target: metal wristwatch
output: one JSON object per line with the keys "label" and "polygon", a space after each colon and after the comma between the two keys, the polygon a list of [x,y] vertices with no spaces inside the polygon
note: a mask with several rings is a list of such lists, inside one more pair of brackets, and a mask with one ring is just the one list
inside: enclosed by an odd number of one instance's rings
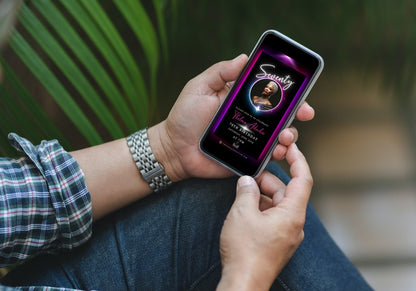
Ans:
{"label": "metal wristwatch", "polygon": [[127,143],[130,150],[135,163],[144,179],[155,193],[166,187],[172,183],[164,171],[163,165],[158,162],[155,157],[150,146],[150,144],[147,133],[147,129],[143,129],[132,134],[127,137]]}

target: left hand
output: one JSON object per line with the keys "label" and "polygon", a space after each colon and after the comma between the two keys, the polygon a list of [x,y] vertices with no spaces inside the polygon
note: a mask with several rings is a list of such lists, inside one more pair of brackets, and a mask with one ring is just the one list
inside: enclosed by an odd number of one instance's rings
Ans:
{"label": "left hand", "polygon": [[[219,62],[215,64],[187,83],[170,112],[166,120],[149,129],[149,140],[152,136],[157,141],[151,145],[159,148],[160,156],[155,153],[158,160],[164,165],[166,173],[172,181],[177,181],[191,177],[214,178],[230,176],[232,172],[208,158],[200,152],[198,143],[203,132],[213,116],[225,98],[233,82],[237,78],[249,58],[243,54],[232,60]],[[283,159],[290,144],[295,143],[299,134],[295,128],[291,127],[281,132],[279,139],[279,144],[273,152],[272,158],[276,160]],[[314,115],[313,108],[305,102],[297,112],[296,118],[303,121],[311,120]]]}
{"label": "left hand", "polygon": [[256,181],[250,177],[241,177],[238,181],[235,201],[224,223],[220,239],[220,250],[223,269],[221,281],[217,290],[268,290],[277,276],[297,249],[304,237],[304,227],[307,205],[313,184],[313,180],[306,160],[295,144],[288,147],[287,157],[292,178],[287,186],[271,173],[264,171]]}

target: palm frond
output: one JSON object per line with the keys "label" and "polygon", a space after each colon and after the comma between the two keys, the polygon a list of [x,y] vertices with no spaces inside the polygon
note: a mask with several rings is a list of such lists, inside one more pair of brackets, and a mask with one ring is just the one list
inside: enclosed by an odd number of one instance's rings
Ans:
{"label": "palm frond", "polygon": [[53,73],[23,37],[16,31],[10,41],[11,46],[16,53],[42,84],[50,93],[58,104],[84,136],[88,140],[90,144],[96,144],[104,142],[91,123],[77,104],[72,97]]}
{"label": "palm frond", "polygon": [[159,63],[159,47],[155,29],[140,1],[132,0],[115,0],[116,5],[129,24],[142,46],[148,62],[150,74],[151,99],[154,103],[154,99],[156,87],[156,76]]}
{"label": "palm frond", "polygon": [[[156,104],[156,82],[162,51],[165,62],[168,57],[166,24],[164,19],[165,7],[160,1],[154,1],[153,12],[156,16],[155,25],[140,1],[136,0],[101,2],[95,0],[83,1],[76,0],[66,1],[38,0],[40,1],[25,1],[21,8],[19,18],[21,25],[11,36],[10,47],[45,89],[83,137],[92,145],[102,143],[107,135],[114,139],[147,125],[152,107]],[[17,131],[35,141],[45,138],[60,138],[66,146],[71,147],[64,137],[64,131],[58,129],[46,114],[35,97],[24,88],[25,80],[19,81],[14,75],[12,69],[7,69],[7,85],[0,88],[1,101],[0,106],[1,122],[7,122],[8,126],[3,126],[1,132],[3,136],[10,131]],[[134,37],[143,54],[138,54],[125,42],[126,31],[120,32],[119,22],[123,22],[129,29],[130,37]],[[0,150],[5,153],[7,139],[3,137],[0,141]],[[122,17],[115,19],[114,14],[116,9]],[[24,112],[26,118],[15,119]],[[6,60],[3,64],[8,67]]]}

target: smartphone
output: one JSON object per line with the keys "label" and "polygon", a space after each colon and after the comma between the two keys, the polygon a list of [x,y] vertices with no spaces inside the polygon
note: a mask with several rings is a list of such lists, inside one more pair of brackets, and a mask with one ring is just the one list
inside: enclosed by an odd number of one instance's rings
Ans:
{"label": "smartphone", "polygon": [[206,155],[239,175],[249,175],[255,177],[260,174],[270,159],[271,154],[277,143],[280,132],[291,124],[299,107],[303,102],[323,69],[323,59],[316,53],[284,35],[274,30],[268,30],[262,34],[250,56],[248,62],[205,131],[199,143],[200,150]]}

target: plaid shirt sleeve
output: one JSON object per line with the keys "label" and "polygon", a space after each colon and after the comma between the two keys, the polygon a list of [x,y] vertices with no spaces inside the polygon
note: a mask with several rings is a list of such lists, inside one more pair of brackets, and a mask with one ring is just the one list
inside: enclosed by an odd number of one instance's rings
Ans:
{"label": "plaid shirt sleeve", "polygon": [[0,158],[0,266],[6,266],[17,262],[37,253],[59,249],[70,249],[79,245],[90,238],[92,230],[92,215],[90,195],[86,187],[83,173],[74,158],[62,148],[56,140],[43,142],[37,146],[32,145],[29,141],[15,134],[10,134],[9,138],[13,146],[25,155],[17,160],[6,158]]}

